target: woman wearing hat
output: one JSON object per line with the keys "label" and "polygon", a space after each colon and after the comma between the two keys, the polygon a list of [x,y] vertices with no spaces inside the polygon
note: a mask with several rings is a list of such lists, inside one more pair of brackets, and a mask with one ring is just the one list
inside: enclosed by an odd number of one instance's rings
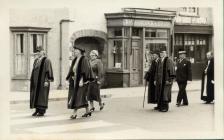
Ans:
{"label": "woman wearing hat", "polygon": [[74,49],[74,53],[75,57],[72,62],[70,69],[66,78],[69,82],[68,104],[68,106],[69,109],[74,109],[74,111],[70,118],[72,119],[76,119],[77,117],[77,110],[81,108],[85,108],[86,109],[86,113],[81,117],[86,117],[91,116],[91,112],[89,111],[88,104],[87,95],[89,82],[90,82],[92,78],[92,74],[90,65],[87,58],[83,55],[85,51],[85,50],[77,46],[75,46]]}
{"label": "woman wearing hat", "polygon": [[101,111],[104,107],[104,102],[103,104],[100,96],[100,88],[103,81],[103,65],[101,60],[99,59],[98,58],[99,54],[97,50],[92,50],[90,53],[90,64],[93,72],[93,76],[94,80],[90,83],[89,88],[89,97],[88,95],[89,99],[91,108],[90,111],[94,111],[95,109],[93,102],[94,101],[100,102],[99,103],[100,109]]}

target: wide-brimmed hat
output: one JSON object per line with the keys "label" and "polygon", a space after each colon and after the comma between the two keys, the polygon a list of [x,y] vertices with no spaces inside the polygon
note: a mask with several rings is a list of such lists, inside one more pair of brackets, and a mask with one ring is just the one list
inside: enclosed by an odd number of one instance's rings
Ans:
{"label": "wide-brimmed hat", "polygon": [[75,45],[74,44],[73,48],[76,49],[80,50],[81,52],[85,52],[85,49],[79,46]]}

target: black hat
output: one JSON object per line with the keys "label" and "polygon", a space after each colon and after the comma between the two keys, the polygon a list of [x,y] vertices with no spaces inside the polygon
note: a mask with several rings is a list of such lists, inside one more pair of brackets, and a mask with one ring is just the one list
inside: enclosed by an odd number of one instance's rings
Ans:
{"label": "black hat", "polygon": [[186,54],[186,51],[179,51],[178,53],[179,55],[182,54]]}
{"label": "black hat", "polygon": [[44,50],[42,46],[37,46],[36,51],[39,52]]}
{"label": "black hat", "polygon": [[160,53],[166,51],[166,49],[167,48],[163,47],[160,49]]}
{"label": "black hat", "polygon": [[151,53],[151,54],[155,54],[159,55],[160,51],[156,50],[152,52]]}
{"label": "black hat", "polygon": [[85,49],[79,46],[74,45],[73,47],[74,49],[78,49],[79,50],[83,53],[85,52]]}

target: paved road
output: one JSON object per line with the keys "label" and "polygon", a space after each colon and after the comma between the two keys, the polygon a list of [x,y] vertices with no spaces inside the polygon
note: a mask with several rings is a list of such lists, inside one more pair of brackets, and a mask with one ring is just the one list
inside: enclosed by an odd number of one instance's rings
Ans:
{"label": "paved road", "polygon": [[35,118],[31,116],[34,110],[29,110],[29,104],[26,103],[14,104],[10,106],[11,114],[11,133],[16,134],[24,134],[22,133],[31,134],[65,134],[63,133],[82,135],[88,136],[88,135],[105,137],[110,136],[119,138],[127,135],[131,138],[131,134],[136,136],[138,134],[141,136],[153,132],[195,132],[199,131],[202,132],[212,131],[214,127],[214,104],[204,104],[199,99],[199,92],[189,92],[188,95],[190,106],[175,107],[176,93],[173,94],[173,101],[170,105],[170,109],[168,113],[159,112],[152,109],[156,105],[146,104],[144,110],[142,107],[142,97],[137,97],[109,98],[105,98],[104,101],[106,105],[103,111],[98,111],[98,109],[88,118],[81,118],[80,116],[84,113],[84,109],[78,112],[79,118],[75,120],[70,120],[69,118],[72,111],[66,108],[66,101],[55,101],[49,102],[49,108],[45,117]]}

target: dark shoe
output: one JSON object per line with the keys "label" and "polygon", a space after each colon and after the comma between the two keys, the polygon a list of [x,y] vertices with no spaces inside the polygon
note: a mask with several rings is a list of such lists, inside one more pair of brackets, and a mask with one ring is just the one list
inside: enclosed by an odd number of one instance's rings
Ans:
{"label": "dark shoe", "polygon": [[158,111],[162,112],[167,112],[169,110],[167,109],[162,109]]}
{"label": "dark shoe", "polygon": [[39,113],[35,116],[39,116],[40,117],[45,115],[43,113]]}
{"label": "dark shoe", "polygon": [[101,106],[100,105],[100,110],[103,110],[105,104],[103,102]]}
{"label": "dark shoe", "polygon": [[154,110],[159,110],[159,107],[157,106],[158,107],[154,107]]}
{"label": "dark shoe", "polygon": [[38,112],[36,111],[31,115],[33,116],[37,116]]}
{"label": "dark shoe", "polygon": [[179,107],[180,107],[181,104],[180,103],[176,103],[176,106]]}
{"label": "dark shoe", "polygon": [[188,103],[183,103],[185,104],[181,104],[184,106],[188,106]]}
{"label": "dark shoe", "polygon": [[95,107],[94,107],[90,109],[90,112],[93,112],[95,109]]}
{"label": "dark shoe", "polygon": [[210,101],[206,101],[205,104],[210,104],[211,102]]}
{"label": "dark shoe", "polygon": [[71,115],[70,118],[72,119],[76,119],[77,117],[77,115]]}
{"label": "dark shoe", "polygon": [[87,112],[89,113],[85,113],[83,116],[82,114],[82,117],[86,117],[91,116],[91,112]]}

